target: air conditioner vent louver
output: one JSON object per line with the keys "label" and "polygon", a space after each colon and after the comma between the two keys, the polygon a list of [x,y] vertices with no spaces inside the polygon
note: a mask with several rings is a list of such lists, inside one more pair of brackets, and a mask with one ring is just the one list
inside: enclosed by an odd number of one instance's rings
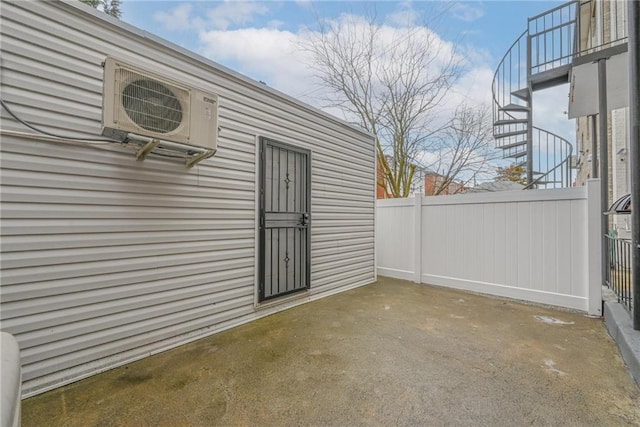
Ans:
{"label": "air conditioner vent louver", "polygon": [[125,111],[129,118],[140,127],[147,130],[160,133],[168,133],[176,130],[182,122],[183,118],[183,109],[179,99],[170,88],[155,80],[149,79],[140,79],[130,82],[122,91],[122,104]]}

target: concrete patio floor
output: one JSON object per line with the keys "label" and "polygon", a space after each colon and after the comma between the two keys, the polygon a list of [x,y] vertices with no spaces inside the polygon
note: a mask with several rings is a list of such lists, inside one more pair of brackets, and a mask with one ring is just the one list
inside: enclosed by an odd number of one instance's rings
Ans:
{"label": "concrete patio floor", "polygon": [[23,426],[168,426],[253,425],[260,426],[455,425],[640,425],[640,390],[630,376],[600,319],[591,319],[579,314],[401,281],[381,278],[377,283],[317,301],[260,320],[23,401]]}

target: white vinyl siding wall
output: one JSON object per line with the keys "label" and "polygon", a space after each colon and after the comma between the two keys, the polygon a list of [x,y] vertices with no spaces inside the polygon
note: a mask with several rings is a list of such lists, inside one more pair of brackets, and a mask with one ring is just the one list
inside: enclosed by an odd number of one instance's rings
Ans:
{"label": "white vinyl siding wall", "polygon": [[188,170],[178,161],[152,156],[137,163],[132,151],[113,145],[92,146],[41,140],[2,111],[1,329],[15,335],[20,343],[25,397],[251,320],[287,306],[255,309],[256,225],[256,137],[263,136],[312,150],[312,273],[308,300],[374,281],[374,197],[375,173],[374,146],[371,136],[237,74],[87,8],[74,3],[3,1],[1,18],[2,54],[2,97],[20,117],[51,132],[75,136],[99,136],[101,130],[102,64],[107,54],[220,96],[219,122],[221,130],[217,155]]}

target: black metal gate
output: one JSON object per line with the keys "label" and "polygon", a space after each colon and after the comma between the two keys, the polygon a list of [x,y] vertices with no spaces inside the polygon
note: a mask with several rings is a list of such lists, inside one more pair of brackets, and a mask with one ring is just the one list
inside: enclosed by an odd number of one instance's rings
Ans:
{"label": "black metal gate", "polygon": [[262,301],[309,288],[310,280],[310,231],[311,219],[310,215],[311,197],[310,187],[311,175],[310,151],[264,138],[260,140],[260,202],[259,291],[259,300]]}

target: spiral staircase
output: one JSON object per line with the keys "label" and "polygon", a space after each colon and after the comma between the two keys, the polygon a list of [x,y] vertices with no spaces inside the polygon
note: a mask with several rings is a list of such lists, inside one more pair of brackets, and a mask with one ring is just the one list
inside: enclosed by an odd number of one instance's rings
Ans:
{"label": "spiral staircase", "polygon": [[526,167],[526,189],[537,188],[559,188],[572,186],[572,144],[565,139],[549,131],[533,126],[533,92],[559,85],[568,83],[572,60],[577,49],[578,19],[579,1],[571,1],[529,19],[527,28],[511,46],[500,62],[495,72],[492,86],[493,100],[493,131],[497,148],[503,149],[503,157],[512,159],[516,165]]}

